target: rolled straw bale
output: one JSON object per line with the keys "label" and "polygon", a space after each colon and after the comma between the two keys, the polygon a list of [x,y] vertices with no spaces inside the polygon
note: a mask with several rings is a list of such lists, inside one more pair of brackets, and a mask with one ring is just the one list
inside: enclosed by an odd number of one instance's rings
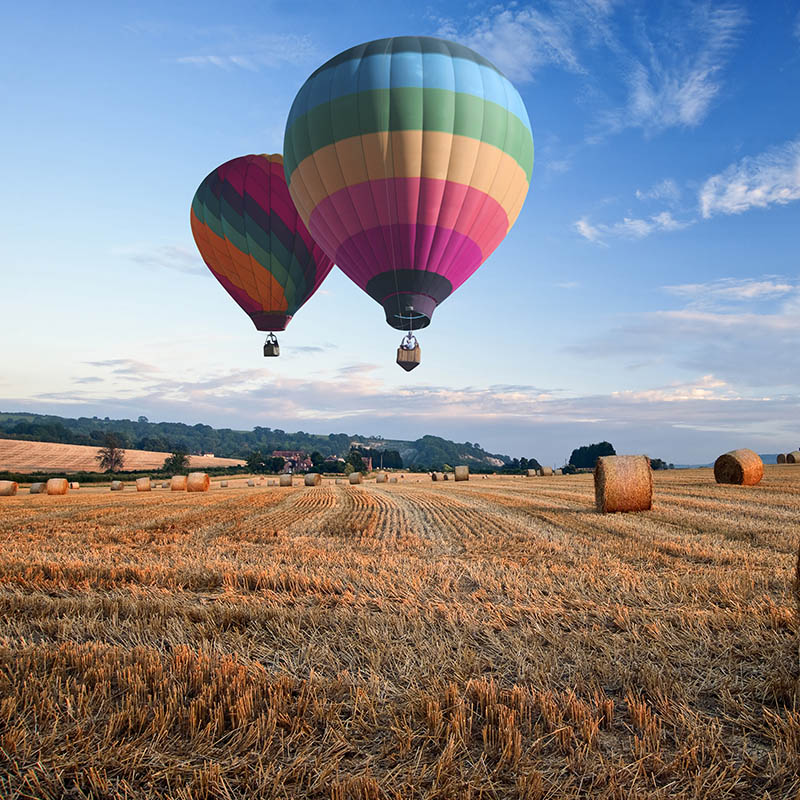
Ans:
{"label": "rolled straw bale", "polygon": [[292,478],[291,474],[282,474],[279,479],[279,486],[284,487],[292,487]]}
{"label": "rolled straw bale", "polygon": [[46,484],[42,482],[32,483],[29,490],[30,494],[35,494],[44,493],[46,490]]}
{"label": "rolled straw bale", "polygon": [[778,454],[777,457],[777,464],[785,464],[786,462],[786,454]]}
{"label": "rolled straw bale", "polygon": [[144,477],[136,479],[136,488],[137,492],[147,492],[151,491],[151,481],[149,477]]}
{"label": "rolled straw bale", "polygon": [[762,479],[764,471],[762,459],[753,450],[742,448],[725,453],[717,458],[714,465],[714,475],[717,483],[726,484],[746,485],[750,486],[758,484]]}
{"label": "rolled straw bale", "polygon": [[171,491],[185,491],[187,487],[187,476],[181,475],[177,475],[172,477],[170,484]]}
{"label": "rolled straw bale", "polygon": [[455,481],[469,481],[469,467],[464,465],[460,466],[455,466]]}
{"label": "rolled straw bale", "polygon": [[527,477],[534,477],[538,476],[538,473],[536,469],[528,469],[526,473]]}
{"label": "rolled straw bale", "polygon": [[220,488],[228,488],[228,481],[221,481],[220,484]]}
{"label": "rolled straw bale", "polygon": [[596,507],[599,512],[606,513],[650,510],[652,506],[652,473],[649,458],[643,454],[633,456],[606,456],[598,458],[594,471]]}
{"label": "rolled straw bale", "polygon": [[451,480],[448,473],[443,473],[442,476],[442,480],[447,481]]}
{"label": "rolled straw bale", "polygon": [[210,479],[208,473],[195,472],[188,475],[186,488],[188,492],[207,492],[210,488]]}
{"label": "rolled straw bale", "polygon": [[80,488],[80,483],[78,482],[70,482],[69,484],[69,488],[73,490],[79,490]]}
{"label": "rolled straw bale", "polygon": [[553,470],[551,467],[547,466],[543,466],[541,469],[541,475],[544,476],[552,476],[553,474]]}
{"label": "rolled straw bale", "polygon": [[165,481],[163,483],[162,481],[161,487],[162,489],[166,489],[170,488],[171,484],[169,483],[171,482]]}
{"label": "rolled straw bale", "polygon": [[124,490],[124,483],[121,481],[115,480],[110,483],[110,491],[120,491]]}
{"label": "rolled straw bale", "polygon": [[351,485],[362,484],[362,476],[360,472],[353,472],[349,474],[349,482]]}
{"label": "rolled straw bale", "polygon": [[563,470],[559,468],[560,469],[556,469],[554,472],[555,475],[561,475],[563,474]]}
{"label": "rolled straw bale", "polygon": [[376,483],[385,483],[387,482],[388,478],[387,474],[382,472],[378,472],[376,476]]}
{"label": "rolled straw bale", "polygon": [[67,494],[69,486],[67,480],[63,478],[52,478],[47,481],[46,488],[48,495],[63,495]]}
{"label": "rolled straw bale", "polygon": [[800,464],[800,451],[796,450],[786,454],[786,464]]}
{"label": "rolled straw bale", "polygon": [[444,480],[444,474],[439,472],[435,472],[433,473],[432,474],[432,480],[435,482]]}
{"label": "rolled straw bale", "polygon": [[395,476],[393,476],[389,478],[389,482],[392,483],[398,483],[398,478]]}
{"label": "rolled straw bale", "polygon": [[17,494],[18,487],[18,483],[14,481],[8,481],[4,480],[0,482],[0,496],[13,496]]}
{"label": "rolled straw bale", "polygon": [[304,477],[304,485],[308,487],[311,486],[319,486],[321,483],[321,475],[318,473],[307,473]]}
{"label": "rolled straw bale", "polygon": [[250,479],[248,480],[247,481],[247,486],[250,487],[255,487],[255,481],[254,479]]}
{"label": "rolled straw bale", "polygon": [[278,485],[278,483],[277,479],[269,479],[267,485],[270,487],[274,487]]}
{"label": "rolled straw bale", "polygon": [[335,485],[342,485],[346,483],[347,482],[343,479],[335,479]]}

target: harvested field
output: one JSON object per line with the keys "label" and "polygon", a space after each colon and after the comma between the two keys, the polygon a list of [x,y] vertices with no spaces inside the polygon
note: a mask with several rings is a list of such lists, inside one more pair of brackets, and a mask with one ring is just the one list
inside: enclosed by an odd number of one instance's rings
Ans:
{"label": "harvested field", "polygon": [[655,472],[652,511],[604,516],[594,511],[593,475],[441,483],[421,475],[398,483],[247,488],[243,479],[205,493],[110,493],[106,485],[58,496],[20,494],[0,499],[0,798],[314,798],[366,800],[413,798],[608,798],[796,798],[800,789],[797,625],[791,586],[800,534],[800,469],[768,465],[758,487],[716,485],[712,469]]}
{"label": "harvested field", "polygon": [[[0,470],[19,472],[47,471],[52,472],[76,472],[80,471],[100,472],[96,458],[98,447],[5,439],[0,439]],[[124,470],[148,470],[160,468],[170,453],[128,449],[125,453]],[[191,455],[188,460],[191,469],[234,466],[244,465],[243,460]]]}

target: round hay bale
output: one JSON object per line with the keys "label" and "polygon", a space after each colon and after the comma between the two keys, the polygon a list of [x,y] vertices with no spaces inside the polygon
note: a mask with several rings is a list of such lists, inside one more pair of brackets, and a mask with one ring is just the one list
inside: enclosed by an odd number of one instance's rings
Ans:
{"label": "round hay bale", "polygon": [[210,479],[208,473],[195,472],[188,475],[186,487],[187,492],[207,492],[210,488]]}
{"label": "round hay bale", "polygon": [[124,490],[124,486],[125,486],[123,482],[118,480],[112,480],[110,486],[110,491],[120,491]]}
{"label": "round hay bale", "polygon": [[362,484],[362,476],[360,472],[354,472],[349,474],[349,482],[351,485]]}
{"label": "round hay bale", "polygon": [[343,479],[335,479],[335,485],[343,485],[347,482]]}
{"label": "round hay bale", "polygon": [[279,486],[284,487],[292,487],[292,474],[282,474],[279,479]]}
{"label": "round hay bale", "polygon": [[161,488],[164,489],[169,489],[171,485],[170,482],[166,481],[163,481],[161,485]]}
{"label": "round hay bale", "polygon": [[455,481],[469,481],[469,467],[464,465],[460,466],[455,466]]}
{"label": "round hay bale", "polygon": [[786,462],[786,458],[787,458],[786,454],[778,454],[777,457],[777,464],[785,464]]}
{"label": "round hay bale", "polygon": [[390,483],[398,483],[398,479],[396,476],[392,476],[389,480]]}
{"label": "round hay bale", "polygon": [[786,464],[800,464],[800,451],[796,450],[786,454]]}
{"label": "round hay bale", "polygon": [[72,490],[79,490],[80,488],[80,483],[78,482],[70,482],[68,487]]}
{"label": "round hay bale", "polygon": [[18,488],[18,483],[14,481],[8,481],[4,480],[0,482],[0,496],[13,496],[17,494]]}
{"label": "round hay bale", "polygon": [[598,458],[594,471],[595,498],[597,511],[607,513],[650,510],[652,506],[652,473],[649,458],[643,454],[633,456],[604,456]]}
{"label": "round hay bale", "polygon": [[387,482],[388,478],[387,474],[382,472],[378,472],[376,476],[376,483],[385,483]]}
{"label": "round hay bale", "polygon": [[563,474],[563,470],[559,468],[560,469],[556,469],[554,472],[555,475],[561,475]]}
{"label": "round hay bale", "polygon": [[538,473],[536,469],[527,469],[526,473],[527,477],[537,477]]}
{"label": "round hay bale", "polygon": [[435,482],[441,481],[445,480],[445,476],[444,473],[439,472],[435,472],[433,473],[432,474],[432,480]]}
{"label": "round hay bale", "polygon": [[187,485],[187,476],[181,475],[177,475],[172,477],[170,484],[171,491],[186,491]]}
{"label": "round hay bale", "polygon": [[759,483],[763,477],[764,469],[762,459],[752,450],[744,448],[725,453],[717,458],[714,465],[714,475],[717,483],[724,484],[747,485],[751,486]]}
{"label": "round hay bale", "polygon": [[31,484],[29,491],[30,494],[35,494],[44,493],[46,490],[46,484],[43,482],[37,482]]}
{"label": "round hay bale", "polygon": [[447,481],[451,480],[450,479],[450,477],[448,473],[443,473],[442,476],[442,480]]}
{"label": "round hay bale", "polygon": [[319,486],[321,483],[321,475],[318,473],[307,473],[304,477],[304,485],[308,487]]}
{"label": "round hay bale", "polygon": [[547,466],[543,466],[541,469],[541,475],[544,476],[552,476],[553,474],[553,470],[552,468]]}
{"label": "round hay bale", "polygon": [[52,478],[47,481],[46,490],[48,495],[66,495],[68,491],[69,485],[67,480],[63,478]]}
{"label": "round hay bale", "polygon": [[267,485],[269,487],[274,487],[278,485],[278,481],[275,479],[272,479],[268,480]]}
{"label": "round hay bale", "polygon": [[247,486],[250,487],[255,487],[255,481],[254,479],[250,479],[248,480],[247,481]]}
{"label": "round hay bale", "polygon": [[152,487],[151,486],[151,479],[148,477],[144,477],[136,479],[136,488],[137,492],[150,492]]}
{"label": "round hay bale", "polygon": [[228,488],[228,481],[226,480],[220,482],[220,488]]}

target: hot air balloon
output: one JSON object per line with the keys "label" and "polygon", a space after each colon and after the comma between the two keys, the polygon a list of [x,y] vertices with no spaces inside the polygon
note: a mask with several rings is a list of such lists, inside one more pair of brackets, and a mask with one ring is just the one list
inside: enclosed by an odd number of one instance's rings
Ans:
{"label": "hot air balloon", "polygon": [[437,38],[408,36],[376,40],[348,49],[317,69],[301,88],[290,110],[284,142],[286,180],[298,211],[321,248],[362,289],[383,306],[388,324],[408,333],[398,352],[398,363],[409,371],[419,363],[419,350],[413,331],[429,326],[435,308],[455,291],[499,245],[520,213],[530,183],[533,161],[533,139],[527,112],[519,93],[494,65],[467,47]]}
{"label": "hot air balloon", "polygon": [[269,332],[264,348],[264,356],[278,356],[280,351],[274,331],[283,331],[296,312],[314,293],[331,270],[333,263],[313,240],[292,201],[285,181],[282,155],[247,155],[233,159],[216,168],[203,180],[193,198],[190,215],[191,227],[196,244],[207,266],[230,295],[250,317],[258,330]]}

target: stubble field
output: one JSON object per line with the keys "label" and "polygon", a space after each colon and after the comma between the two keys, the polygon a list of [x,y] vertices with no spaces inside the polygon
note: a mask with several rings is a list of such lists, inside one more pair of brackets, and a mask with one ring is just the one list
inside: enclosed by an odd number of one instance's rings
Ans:
{"label": "stubble field", "polygon": [[717,487],[710,470],[655,472],[655,507],[650,513],[601,516],[593,510],[592,476],[478,478],[459,484],[406,479],[396,484],[275,488],[215,488],[207,494],[82,489],[63,498],[34,495],[0,498],[0,798],[19,798],[393,798],[792,798],[800,796],[800,706],[797,699],[797,630],[792,585],[800,528],[800,467],[768,467],[760,487]]}

